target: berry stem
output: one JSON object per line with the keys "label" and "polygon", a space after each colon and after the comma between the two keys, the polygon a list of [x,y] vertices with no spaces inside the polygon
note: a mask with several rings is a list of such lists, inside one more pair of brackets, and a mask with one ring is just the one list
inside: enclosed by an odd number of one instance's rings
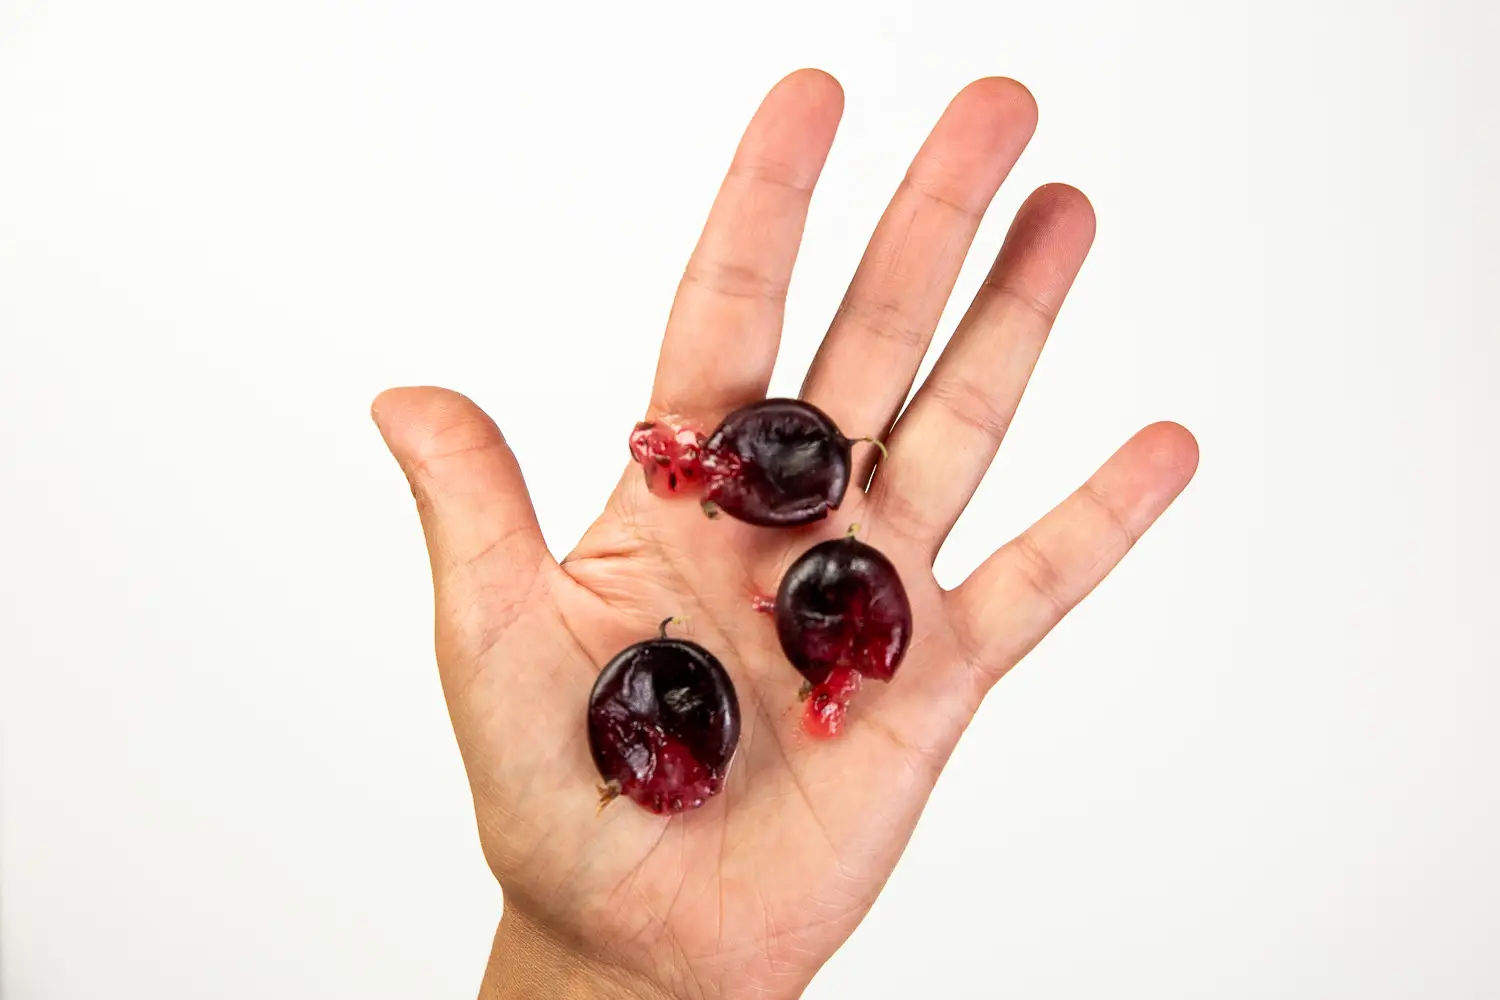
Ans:
{"label": "berry stem", "polygon": [[667,628],[671,625],[682,625],[686,623],[686,619],[681,616],[671,616],[661,621],[659,627],[659,639],[667,639]]}
{"label": "berry stem", "polygon": [[871,444],[879,450],[882,460],[889,460],[889,454],[887,446],[878,438],[870,436],[852,439],[851,444],[858,443],[867,443]]}
{"label": "berry stem", "polygon": [[609,804],[621,795],[621,787],[618,781],[611,780],[605,784],[598,786],[599,798],[596,815],[600,815]]}

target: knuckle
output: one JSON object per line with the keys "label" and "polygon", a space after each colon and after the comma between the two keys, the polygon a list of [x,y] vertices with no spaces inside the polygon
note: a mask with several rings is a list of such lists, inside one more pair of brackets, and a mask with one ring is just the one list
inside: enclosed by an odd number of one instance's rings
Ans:
{"label": "knuckle", "polygon": [[900,301],[884,297],[855,295],[846,298],[839,306],[835,319],[855,326],[880,340],[889,341],[907,350],[924,350],[930,338],[931,331],[927,324],[916,320]]}
{"label": "knuckle", "polygon": [[1104,532],[1113,536],[1115,548],[1121,556],[1132,547],[1138,539],[1139,535],[1128,523],[1118,508],[1091,483],[1086,483],[1080,489],[1078,495],[1081,502],[1091,511],[1102,526]]}
{"label": "knuckle", "polygon": [[805,172],[797,169],[788,164],[772,160],[756,160],[737,164],[730,170],[730,177],[753,184],[783,189],[801,197],[810,197],[813,190],[813,184],[805,178]]}
{"label": "knuckle", "polygon": [[1036,540],[1030,532],[1024,532],[1011,543],[1013,564],[1023,583],[1029,590],[1046,602],[1059,617],[1070,609],[1074,602],[1067,588],[1066,581],[1056,562]]}
{"label": "knuckle", "polygon": [[992,275],[983,281],[983,288],[988,289],[996,298],[1020,308],[1038,319],[1044,327],[1050,328],[1057,318],[1058,308],[1055,304],[1027,291],[1010,281]]}
{"label": "knuckle", "polygon": [[949,210],[972,225],[977,227],[982,216],[982,210],[962,200],[961,196],[948,190],[948,185],[939,180],[915,174],[909,174],[906,179],[907,188],[925,202],[931,205]]}
{"label": "knuckle", "polygon": [[889,476],[879,476],[872,488],[870,502],[875,509],[881,524],[890,527],[909,540],[924,541],[930,538],[936,531],[931,513],[900,490],[892,486]]}
{"label": "knuckle", "polygon": [[996,404],[994,394],[973,379],[957,374],[951,374],[932,381],[930,388],[931,398],[962,424],[976,430],[988,439],[998,444],[1007,433],[1011,414]]}
{"label": "knuckle", "polygon": [[788,282],[772,277],[754,266],[726,261],[693,260],[683,275],[684,284],[697,286],[716,294],[738,299],[761,300],[777,303],[784,302],[788,291]]}

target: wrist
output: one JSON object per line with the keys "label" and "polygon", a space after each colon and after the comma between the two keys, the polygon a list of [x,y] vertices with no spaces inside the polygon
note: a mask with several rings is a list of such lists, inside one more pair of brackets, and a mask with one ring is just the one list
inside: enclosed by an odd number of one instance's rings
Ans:
{"label": "wrist", "polygon": [[480,991],[479,1000],[675,1000],[668,993],[633,974],[586,955],[513,906],[507,904],[498,928]]}

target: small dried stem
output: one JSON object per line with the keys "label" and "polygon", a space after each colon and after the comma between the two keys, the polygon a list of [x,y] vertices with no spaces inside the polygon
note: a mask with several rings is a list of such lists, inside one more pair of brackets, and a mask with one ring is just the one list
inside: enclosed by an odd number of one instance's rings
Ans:
{"label": "small dried stem", "polygon": [[852,443],[868,443],[873,445],[879,450],[882,460],[889,460],[889,454],[887,446],[878,438],[870,436],[853,439]]}
{"label": "small dried stem", "polygon": [[600,815],[607,806],[621,794],[621,787],[617,781],[612,780],[598,787],[599,795],[599,800],[596,812],[596,816]]}

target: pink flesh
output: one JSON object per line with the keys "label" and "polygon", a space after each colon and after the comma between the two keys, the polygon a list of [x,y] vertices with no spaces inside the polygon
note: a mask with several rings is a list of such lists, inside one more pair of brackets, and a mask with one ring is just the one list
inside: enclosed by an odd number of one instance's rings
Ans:
{"label": "pink flesh", "polygon": [[701,799],[707,796],[715,781],[708,769],[697,761],[686,746],[674,740],[668,739],[658,755],[656,774],[644,787],[664,797],[666,806],[674,810],[682,808],[684,800],[689,804],[701,804]]}
{"label": "pink flesh", "polygon": [[842,627],[807,636],[807,649],[814,663],[849,664],[867,677],[888,681],[894,674],[898,657],[904,648],[907,624],[901,615],[893,614],[883,594],[862,592],[851,596],[843,617]]}
{"label": "pink flesh", "polygon": [[849,704],[861,686],[861,674],[853,668],[842,666],[834,669],[822,683],[815,686],[808,697],[804,714],[804,728],[809,734],[819,738],[831,738],[842,730]]}
{"label": "pink flesh", "polygon": [[642,466],[648,489],[656,495],[667,497],[684,495],[701,489],[704,476],[701,464],[704,437],[697,431],[677,425],[670,416],[655,421],[638,424],[631,434],[629,442],[632,458]]}
{"label": "pink flesh", "polygon": [[695,759],[690,749],[680,741],[657,730],[653,742],[654,767],[648,777],[643,780],[633,777],[627,778],[621,785],[621,793],[650,811],[660,814],[669,814],[699,807],[720,789],[720,777]]}

